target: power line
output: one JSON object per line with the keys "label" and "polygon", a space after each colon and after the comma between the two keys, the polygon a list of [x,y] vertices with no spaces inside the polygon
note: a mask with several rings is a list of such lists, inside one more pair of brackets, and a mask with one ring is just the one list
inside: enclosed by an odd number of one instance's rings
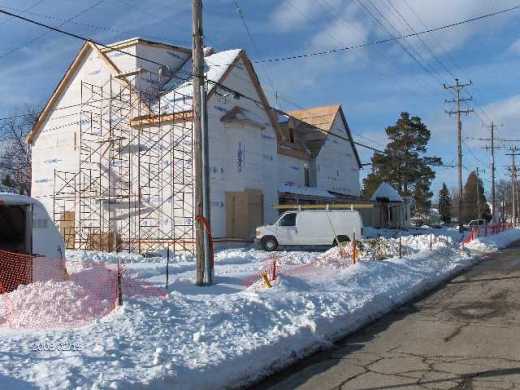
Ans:
{"label": "power line", "polygon": [[[62,34],[87,42],[90,42],[101,47],[102,47],[128,55],[135,58],[161,66],[165,65],[160,63],[138,55],[133,54],[120,49],[109,46],[95,40],[81,36],[81,35],[63,30],[57,27],[50,26],[23,16],[18,15],[11,12],[0,9],[0,13],[19,19]],[[386,154],[385,152],[369,145],[341,136],[337,134],[323,131],[323,132],[353,144],[373,151],[382,154]],[[240,92],[236,91],[213,80],[206,80],[209,82],[227,91],[232,92],[238,95],[256,103],[257,104],[263,104],[263,103]],[[80,104],[59,108],[62,109],[69,108],[80,105]],[[186,79],[176,76],[178,78],[185,81],[190,81],[190,79]],[[268,108],[279,111],[270,106]],[[520,8],[519,6],[514,8]]]}
{"label": "power line", "polygon": [[[442,84],[442,80],[438,79],[431,69],[419,59],[417,55],[412,52],[413,50],[408,49],[401,40],[396,40],[401,49],[427,73],[431,75],[436,78],[438,82]],[[360,0],[357,0],[358,3],[370,17],[372,17],[391,37],[392,34],[382,21]],[[399,32],[388,20],[376,6],[369,0],[367,1],[375,10],[380,16],[383,19],[396,31]]]}
{"label": "power line", "polygon": [[[110,32],[118,34],[124,34],[133,30],[122,30],[116,29],[112,27],[103,26],[98,24],[79,22],[73,20],[69,20],[52,15],[43,14],[38,12],[31,12],[30,9],[21,9],[13,7],[3,6],[3,8],[9,10],[23,13],[46,19],[53,20],[60,22],[64,22],[75,25],[85,27],[91,30]],[[153,39],[165,40],[169,40],[169,38],[165,36],[150,35],[148,32],[146,36]],[[187,41],[182,41],[177,40],[175,41],[183,44],[190,45],[192,44]],[[46,0],[41,0],[38,4],[44,1]]]}
{"label": "power line", "polygon": [[[238,15],[241,20],[243,26],[254,50],[257,54],[261,53],[259,49],[247,23],[243,12],[237,0],[233,0],[234,5]],[[277,106],[278,95],[273,79],[270,74],[267,67],[264,63],[266,76],[274,92],[275,99],[275,103]]]}
{"label": "power line", "polygon": [[[425,29],[428,29],[428,27],[420,16],[409,3],[408,0],[403,0],[405,5],[411,12]],[[456,63],[455,59],[452,57],[448,51],[446,51],[446,56],[448,60],[451,64],[458,72],[463,73],[463,71],[460,66]],[[487,117],[488,121],[491,121],[491,118],[484,108],[476,105],[476,109],[482,113],[483,115]],[[486,121],[482,118],[478,112],[474,112],[477,116],[484,125],[486,124]],[[476,86],[472,86],[474,90],[478,90]],[[455,77],[451,72],[450,74]]]}
{"label": "power line", "polygon": [[[36,42],[44,38],[46,34],[42,34],[35,37],[21,45],[10,49],[4,53],[0,54],[0,59],[8,56],[15,52]],[[57,26],[61,27],[80,16],[93,9],[105,2],[107,0],[99,0],[97,2],[82,10],[78,13],[62,22],[62,23]]]}
{"label": "power line", "polygon": [[3,9],[0,9],[0,14],[2,14],[30,23],[62,34],[85,42],[90,42],[98,46],[128,55],[135,58],[160,66],[164,66],[165,65],[158,62],[117,48],[106,45],[102,43],[91,38],[87,38],[75,33],[70,32],[62,29],[58,27],[51,26],[46,24],[23,16],[7,11]]}
{"label": "power line", "polygon": [[[447,66],[435,53],[432,49],[421,36],[416,36],[426,50],[434,59],[451,77],[455,78],[456,76]],[[398,8],[394,6],[390,0],[386,0],[386,2],[395,13],[408,27],[413,33],[418,33],[399,10]]]}
{"label": "power line", "polygon": [[384,39],[363,42],[355,45],[311,52],[287,56],[262,59],[254,61],[255,63],[270,62],[280,62],[300,59],[318,56],[337,54],[353,50],[392,42],[419,36],[435,32],[447,30],[456,27],[469,23],[471,23],[511,12],[520,9],[520,4],[516,5],[516,6],[496,11],[465,19],[452,23],[433,28],[428,29],[414,33],[404,34],[398,36],[394,36]]}

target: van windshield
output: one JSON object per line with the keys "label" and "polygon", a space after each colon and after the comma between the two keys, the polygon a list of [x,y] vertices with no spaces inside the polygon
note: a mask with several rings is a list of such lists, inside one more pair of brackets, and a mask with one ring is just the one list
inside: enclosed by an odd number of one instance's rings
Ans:
{"label": "van windshield", "polygon": [[279,221],[279,226],[289,227],[291,226],[295,226],[296,224],[296,213],[291,213],[284,215]]}

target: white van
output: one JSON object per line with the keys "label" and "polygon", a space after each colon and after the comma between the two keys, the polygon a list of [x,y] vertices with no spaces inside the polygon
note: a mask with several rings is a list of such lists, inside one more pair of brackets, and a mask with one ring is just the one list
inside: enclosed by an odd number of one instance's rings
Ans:
{"label": "white van", "polygon": [[268,251],[276,250],[280,246],[303,246],[334,245],[338,242],[351,241],[354,237],[359,240],[362,236],[363,228],[362,220],[359,212],[352,210],[302,210],[300,211],[289,211],[282,214],[278,220],[272,225],[261,226],[256,229],[256,242],[264,249]]}
{"label": "white van", "polygon": [[42,204],[38,201],[32,198],[27,196],[9,193],[0,193],[0,249],[5,251],[45,257],[51,259],[60,259],[64,258],[64,242],[61,235]]}

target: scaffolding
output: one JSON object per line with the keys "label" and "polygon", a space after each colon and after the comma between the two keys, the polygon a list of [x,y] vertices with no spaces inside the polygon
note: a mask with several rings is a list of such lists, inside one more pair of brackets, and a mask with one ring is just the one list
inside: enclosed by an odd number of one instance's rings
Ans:
{"label": "scaffolding", "polygon": [[[69,248],[112,251],[155,252],[168,247],[172,250],[194,253],[194,215],[193,141],[191,120],[175,120],[162,123],[160,119],[162,114],[161,100],[144,92],[136,90],[132,83],[111,78],[105,85],[100,86],[82,81],[79,129],[79,170],[75,172],[54,171],[53,213],[55,222],[59,227]],[[167,113],[171,114],[172,107],[183,105],[187,97],[172,91],[169,95]],[[159,118],[158,123],[150,124],[135,118],[152,118]]]}

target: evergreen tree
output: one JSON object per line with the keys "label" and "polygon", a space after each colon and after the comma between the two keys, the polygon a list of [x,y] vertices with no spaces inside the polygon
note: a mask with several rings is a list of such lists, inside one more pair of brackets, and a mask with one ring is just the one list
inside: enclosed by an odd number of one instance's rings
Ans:
{"label": "evergreen tree", "polygon": [[430,208],[433,194],[430,190],[431,183],[435,176],[435,172],[429,166],[441,164],[440,158],[434,157],[426,157],[427,145],[431,136],[430,132],[422,122],[420,118],[415,116],[411,117],[408,113],[404,112],[400,116],[395,125],[386,128],[386,133],[389,139],[384,154],[376,152],[372,158],[372,165],[373,171],[363,180],[363,194],[367,197],[371,196],[381,182],[386,181],[395,187],[402,196],[414,196],[417,212],[426,213]]}
{"label": "evergreen tree", "polygon": [[447,224],[451,222],[451,198],[450,193],[445,183],[444,182],[442,188],[439,192],[439,211],[442,221]]}
{"label": "evergreen tree", "polygon": [[484,188],[482,180],[477,175],[475,171],[472,171],[469,175],[465,184],[463,194],[463,222],[466,223],[474,219],[482,219],[491,220],[491,212],[484,193]]}

